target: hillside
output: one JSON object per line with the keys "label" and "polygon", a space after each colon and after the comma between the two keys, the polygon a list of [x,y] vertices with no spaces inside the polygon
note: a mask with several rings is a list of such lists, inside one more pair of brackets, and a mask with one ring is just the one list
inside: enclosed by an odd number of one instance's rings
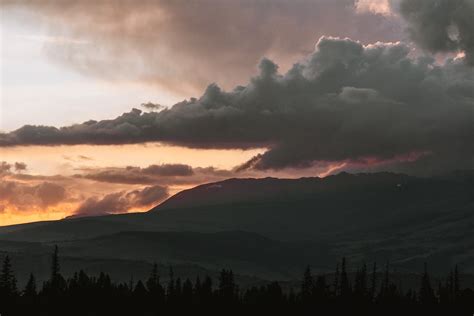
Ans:
{"label": "hillside", "polygon": [[[167,260],[179,262],[197,262],[202,265],[226,263],[225,250],[229,245],[215,243],[213,239],[221,239],[213,233],[226,233],[226,240],[235,239],[230,249],[235,252],[234,262],[248,271],[261,271],[262,263],[258,261],[259,250],[276,249],[273,253],[294,256],[288,243],[302,244],[306,241],[316,246],[317,250],[326,249],[325,256],[334,258],[346,256],[355,261],[389,260],[403,270],[418,270],[424,261],[431,261],[434,269],[442,271],[459,262],[466,270],[474,272],[474,223],[474,187],[472,177],[420,178],[399,174],[384,173],[355,175],[343,173],[339,175],[321,178],[281,179],[270,178],[260,179],[231,179],[220,182],[202,185],[179,193],[146,213],[70,219],[59,221],[0,228],[0,240],[68,244],[67,253],[76,256],[88,246],[90,253],[105,254],[109,257],[124,258],[136,257],[142,260],[161,259],[154,250]],[[256,248],[251,250],[240,245],[254,243]],[[247,241],[248,236],[260,236],[254,241]],[[158,232],[174,232],[169,235],[153,234]],[[281,267],[290,271],[289,266],[282,263]],[[192,233],[206,233],[191,237]],[[135,246],[122,248],[122,244]],[[164,247],[168,243],[175,246]],[[256,254],[247,257],[249,252]],[[169,238],[174,235],[173,243]]]}

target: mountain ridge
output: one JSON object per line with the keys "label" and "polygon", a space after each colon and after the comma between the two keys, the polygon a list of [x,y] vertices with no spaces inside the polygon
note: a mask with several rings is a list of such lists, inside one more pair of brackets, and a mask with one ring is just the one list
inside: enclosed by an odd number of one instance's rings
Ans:
{"label": "mountain ridge", "polygon": [[252,179],[231,179],[202,185],[180,192],[148,212],[70,219],[52,222],[38,223],[0,229],[0,240],[51,243],[75,242],[128,231],[158,233],[175,232],[181,234],[188,232],[210,234],[237,231],[252,233],[280,242],[300,242],[306,240],[330,248],[333,258],[345,256],[357,261],[369,261],[381,258],[402,264],[405,269],[419,270],[419,265],[424,261],[434,261],[437,269],[442,270],[457,263],[469,270],[474,271],[474,224],[474,183],[468,178],[424,178],[392,173],[358,174],[343,173],[325,178],[280,179],[276,178]]}

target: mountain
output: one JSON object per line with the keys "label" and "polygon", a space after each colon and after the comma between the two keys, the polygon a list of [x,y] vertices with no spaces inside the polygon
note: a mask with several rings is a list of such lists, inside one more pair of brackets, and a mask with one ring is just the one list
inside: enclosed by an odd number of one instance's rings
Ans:
{"label": "mountain", "polygon": [[162,223],[173,223],[185,230],[239,230],[256,232],[273,238],[287,240],[332,240],[336,237],[340,238],[357,236],[359,238],[382,234],[386,235],[408,231],[415,231],[435,221],[458,217],[469,217],[474,204],[474,185],[468,182],[440,179],[420,178],[397,174],[386,173],[354,175],[344,173],[326,178],[278,179],[233,179],[201,186],[181,192],[151,210]]}
{"label": "mountain", "polygon": [[[329,259],[345,256],[355,262],[378,260],[391,262],[401,270],[419,271],[424,261],[429,261],[434,270],[444,271],[457,262],[467,271],[474,271],[474,209],[474,182],[470,173],[464,173],[460,176],[433,178],[422,178],[390,173],[356,174],[342,173],[324,178],[278,179],[232,179],[203,185],[180,192],[146,213],[70,219],[60,221],[21,225],[0,228],[0,239],[21,242],[58,243],[67,248],[68,256],[89,248],[92,253],[107,253],[107,257],[121,258],[125,254],[142,249],[143,251],[130,256],[142,260],[161,259],[176,262],[190,262],[205,266],[229,262],[223,255],[228,247],[237,254],[232,261],[246,272],[262,273],[264,265],[257,255],[245,259],[250,250],[240,245],[249,243],[257,245],[257,250],[278,249],[277,253],[304,258],[291,252],[291,248],[306,247],[319,256],[322,268]],[[164,246],[170,237],[181,246],[188,244],[193,246],[179,254]],[[212,240],[223,238],[234,239],[235,243],[217,246]],[[290,272],[292,265],[284,264],[281,259],[275,259],[278,269]],[[197,239],[199,244],[214,245],[209,248],[197,247]],[[129,250],[120,248],[121,244],[132,245]],[[158,254],[152,253],[155,246]]]}

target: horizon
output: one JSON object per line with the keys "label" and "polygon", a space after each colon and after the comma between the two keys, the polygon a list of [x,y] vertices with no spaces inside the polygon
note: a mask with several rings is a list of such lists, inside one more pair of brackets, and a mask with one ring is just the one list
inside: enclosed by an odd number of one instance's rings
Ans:
{"label": "horizon", "polygon": [[[150,207],[144,210],[132,211],[116,214],[112,213],[77,215],[73,214],[59,219],[43,220],[8,224],[4,225],[0,225],[0,227],[6,227],[27,224],[32,224],[40,222],[48,222],[58,220],[63,220],[78,219],[90,217],[105,216],[128,214],[146,213],[151,211],[166,202],[178,196],[179,193],[192,190],[204,186],[226,182],[233,180],[301,180],[314,179],[325,180],[326,178],[343,175],[352,175],[356,176],[367,175],[375,175],[388,174],[400,176],[407,176],[414,177],[407,174],[387,171],[382,172],[370,173],[363,172],[359,173],[351,173],[344,171],[342,171],[337,173],[329,174],[322,176],[312,176],[290,177],[274,177],[270,176],[260,177],[234,177],[222,179],[218,181],[201,183],[175,192],[164,199],[156,203],[155,205],[151,204]],[[465,171],[466,170],[456,170],[454,173]]]}

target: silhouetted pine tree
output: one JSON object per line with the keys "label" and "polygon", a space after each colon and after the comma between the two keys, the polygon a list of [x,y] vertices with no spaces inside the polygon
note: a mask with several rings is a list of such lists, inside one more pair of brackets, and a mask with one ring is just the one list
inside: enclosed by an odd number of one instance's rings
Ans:
{"label": "silhouetted pine tree", "polygon": [[172,267],[170,267],[169,270],[169,278],[167,286],[167,293],[166,293],[169,300],[172,300],[175,295],[175,286],[174,273]]}
{"label": "silhouetted pine tree", "polygon": [[219,279],[219,286],[218,291],[219,295],[223,302],[228,303],[229,303],[233,302],[236,297],[237,297],[238,293],[237,287],[235,283],[234,276],[232,270],[227,270],[223,269],[220,274]]}
{"label": "silhouetted pine tree", "polygon": [[328,292],[328,286],[326,282],[326,277],[323,275],[318,275],[314,284],[314,294],[317,299],[318,300],[323,301],[327,299],[329,297]]}
{"label": "silhouetted pine tree", "polygon": [[381,282],[379,295],[378,296],[378,300],[384,302],[386,302],[388,299],[389,294],[390,280],[389,268],[390,266],[388,261],[385,266],[385,269],[383,277]]}
{"label": "silhouetted pine tree", "polygon": [[191,305],[193,302],[193,285],[189,278],[187,278],[183,284],[182,289],[182,298],[183,296],[182,302],[185,304]]}
{"label": "silhouetted pine tree", "polygon": [[33,274],[30,274],[30,276],[25,287],[23,294],[24,297],[34,297],[37,295],[36,284],[36,280]]}
{"label": "silhouetted pine tree", "polygon": [[57,245],[55,245],[54,250],[52,255],[51,272],[51,280],[53,280],[59,277],[60,273],[59,253],[59,250]]}
{"label": "silhouetted pine tree", "polygon": [[354,286],[354,295],[356,300],[365,301],[370,297],[370,294],[368,289],[367,272],[367,267],[365,262],[361,268],[357,270],[355,277]]}
{"label": "silhouetted pine tree", "polygon": [[347,273],[346,268],[346,261],[345,256],[342,260],[341,268],[340,281],[340,294],[341,298],[346,299],[348,299],[351,295],[351,287]]}
{"label": "silhouetted pine tree", "polygon": [[59,295],[63,293],[67,285],[65,280],[60,273],[59,252],[58,246],[55,245],[51,259],[51,271],[50,278],[45,284],[42,290],[50,295]]}
{"label": "silhouetted pine tree", "polygon": [[453,281],[453,299],[455,302],[458,297],[459,299],[460,293],[460,278],[459,274],[458,265],[456,265],[454,270]]}
{"label": "silhouetted pine tree", "polygon": [[212,301],[213,295],[213,286],[212,279],[208,276],[207,275],[201,285],[199,295],[200,301],[204,303],[204,304],[208,304]]}
{"label": "silhouetted pine tree", "polygon": [[377,266],[375,261],[373,264],[373,265],[371,277],[370,297],[371,300],[374,300],[376,295],[377,289],[377,274],[376,276],[377,270]]}
{"label": "silhouetted pine tree", "polygon": [[147,293],[147,291],[142,281],[140,279],[136,284],[134,289],[133,291],[133,295],[137,297],[145,297]]}
{"label": "silhouetted pine tree", "polygon": [[285,297],[282,289],[279,283],[277,282],[272,282],[265,287],[267,288],[263,291],[266,292],[266,297],[265,301],[269,304],[272,304],[272,302],[278,303],[282,304],[285,300]]}
{"label": "silhouetted pine tree", "polygon": [[7,255],[4,259],[0,276],[0,297],[9,298],[17,294],[17,283],[12,268],[10,257]]}
{"label": "silhouetted pine tree", "polygon": [[180,297],[182,294],[182,286],[181,279],[182,278],[178,277],[175,282],[175,293],[176,297]]}
{"label": "silhouetted pine tree", "polygon": [[157,293],[160,289],[161,288],[160,279],[158,272],[158,265],[155,263],[153,266],[152,270],[148,279],[146,282],[146,286],[149,292],[152,293]]}
{"label": "silhouetted pine tree", "polygon": [[[320,274],[315,281],[308,266],[304,273],[300,292],[294,293],[291,288],[287,291],[283,290],[278,282],[272,282],[249,288],[240,296],[233,272],[229,270],[222,270],[220,274],[218,288],[213,290],[211,278],[207,276],[202,283],[198,277],[195,284],[188,278],[182,283],[180,278],[175,279],[171,268],[167,297],[159,283],[158,270],[155,264],[145,285],[141,280],[129,283],[113,283],[108,274],[102,272],[97,276],[89,276],[83,271],[79,271],[65,281],[65,285],[58,288],[59,292],[51,291],[51,280],[45,283],[43,290],[37,296],[34,277],[32,274],[21,296],[15,291],[8,290],[16,294],[9,297],[5,296],[5,292],[0,293],[0,313],[7,316],[40,315],[66,315],[70,316],[89,315],[127,315],[187,314],[202,310],[207,314],[219,313],[229,315],[244,315],[249,314],[272,315],[282,314],[291,315],[327,314],[336,315],[398,315],[403,314],[414,315],[470,315],[474,309],[474,291],[460,288],[459,272],[454,269],[445,282],[438,282],[436,294],[433,290],[426,266],[421,278],[420,289],[418,293],[410,289],[405,296],[396,285],[388,263],[381,281],[380,291],[375,301],[371,299],[374,286],[375,264],[372,272],[370,288],[366,265],[362,265],[356,271],[352,289],[348,276],[346,263],[344,259],[341,265],[337,267],[338,286],[334,289],[340,289],[337,295],[327,286],[325,276]],[[11,264],[9,258],[5,258],[0,275],[1,284],[15,284]],[[60,275],[59,260],[52,260],[51,277]],[[161,301],[150,293],[160,287],[163,293]],[[453,298],[455,292],[458,297],[454,303]],[[58,258],[57,249],[52,256]],[[11,289],[11,285],[2,287]],[[306,295],[307,301],[303,300]]]}
{"label": "silhouetted pine tree", "polygon": [[308,303],[311,302],[314,291],[314,280],[311,271],[310,266],[307,266],[304,273],[303,278],[301,285],[300,296],[301,294],[301,299],[304,303]]}
{"label": "silhouetted pine tree", "polygon": [[200,294],[202,288],[201,285],[201,281],[199,276],[197,276],[196,279],[194,286],[194,292],[196,296]]}
{"label": "silhouetted pine tree", "polygon": [[340,295],[340,278],[339,263],[337,263],[334,275],[333,284],[333,293],[336,297]]}
{"label": "silhouetted pine tree", "polygon": [[429,276],[427,268],[427,264],[425,262],[424,267],[424,271],[422,276],[421,281],[419,292],[419,300],[422,304],[427,305],[434,305],[436,302],[436,298],[432,287],[431,284],[430,276]]}
{"label": "silhouetted pine tree", "polygon": [[99,291],[104,292],[104,293],[109,292],[112,287],[112,284],[111,279],[109,275],[102,272],[101,272],[96,282],[96,287]]}
{"label": "silhouetted pine tree", "polygon": [[297,305],[297,295],[295,293],[293,288],[290,288],[290,290],[288,296],[288,304],[293,307]]}

